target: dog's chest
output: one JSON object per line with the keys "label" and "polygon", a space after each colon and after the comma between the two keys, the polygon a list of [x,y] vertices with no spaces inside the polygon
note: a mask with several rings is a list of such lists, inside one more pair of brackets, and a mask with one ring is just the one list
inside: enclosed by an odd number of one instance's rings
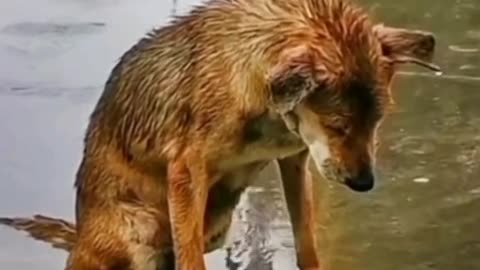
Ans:
{"label": "dog's chest", "polygon": [[268,165],[269,161],[262,162],[258,162],[251,164],[243,166],[224,175],[220,181],[220,184],[224,186],[228,190],[233,192],[239,190],[239,189],[243,190],[254,182],[260,171],[267,165]]}

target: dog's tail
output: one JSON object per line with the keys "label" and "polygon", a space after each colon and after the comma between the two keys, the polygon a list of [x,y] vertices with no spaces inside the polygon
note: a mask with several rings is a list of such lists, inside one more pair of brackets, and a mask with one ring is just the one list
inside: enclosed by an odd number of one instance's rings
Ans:
{"label": "dog's tail", "polygon": [[20,231],[26,231],[32,238],[49,243],[55,248],[70,251],[75,243],[77,235],[75,224],[60,219],[52,218],[40,215],[36,215],[31,218],[8,218],[0,217],[0,224],[8,226]]}

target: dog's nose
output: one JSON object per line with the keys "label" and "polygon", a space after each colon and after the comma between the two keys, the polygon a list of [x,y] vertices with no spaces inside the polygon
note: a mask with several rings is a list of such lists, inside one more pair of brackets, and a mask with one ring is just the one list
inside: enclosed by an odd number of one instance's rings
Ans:
{"label": "dog's nose", "polygon": [[370,191],[374,186],[375,178],[372,169],[369,167],[365,167],[367,168],[362,169],[356,177],[350,177],[345,180],[345,184],[350,188],[355,191],[359,192],[363,192]]}

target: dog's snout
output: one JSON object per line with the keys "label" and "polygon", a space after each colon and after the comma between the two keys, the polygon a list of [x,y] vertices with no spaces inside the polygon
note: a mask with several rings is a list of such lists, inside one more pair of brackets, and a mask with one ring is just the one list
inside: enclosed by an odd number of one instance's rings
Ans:
{"label": "dog's snout", "polygon": [[360,170],[358,174],[357,175],[353,177],[349,177],[345,179],[345,184],[350,188],[355,191],[360,192],[366,192],[372,190],[374,186],[375,178],[374,174],[371,168],[369,167],[365,167],[364,169]]}

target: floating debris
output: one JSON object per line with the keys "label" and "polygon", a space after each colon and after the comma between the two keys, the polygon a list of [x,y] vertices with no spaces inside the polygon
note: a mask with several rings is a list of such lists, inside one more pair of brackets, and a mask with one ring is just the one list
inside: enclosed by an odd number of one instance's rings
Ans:
{"label": "floating debris", "polygon": [[458,68],[461,70],[470,70],[478,68],[474,65],[463,65]]}
{"label": "floating debris", "polygon": [[480,51],[478,48],[469,48],[461,47],[457,45],[451,45],[450,44],[449,49],[456,52],[467,53],[475,53]]}
{"label": "floating debris", "polygon": [[469,193],[474,194],[480,194],[480,188],[477,188],[470,190]]}
{"label": "floating debris", "polygon": [[417,178],[416,177],[413,181],[416,183],[427,183],[431,180],[429,178],[421,177]]}

